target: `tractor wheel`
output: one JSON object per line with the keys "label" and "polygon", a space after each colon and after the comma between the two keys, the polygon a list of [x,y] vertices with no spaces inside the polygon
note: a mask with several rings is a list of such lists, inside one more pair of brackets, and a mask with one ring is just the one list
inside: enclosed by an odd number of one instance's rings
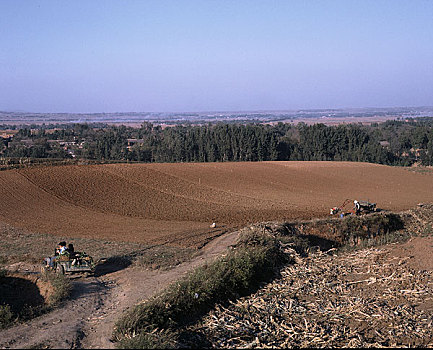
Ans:
{"label": "tractor wheel", "polygon": [[56,270],[56,273],[64,275],[65,274],[65,270],[63,266],[61,264],[57,264],[56,267],[55,272]]}

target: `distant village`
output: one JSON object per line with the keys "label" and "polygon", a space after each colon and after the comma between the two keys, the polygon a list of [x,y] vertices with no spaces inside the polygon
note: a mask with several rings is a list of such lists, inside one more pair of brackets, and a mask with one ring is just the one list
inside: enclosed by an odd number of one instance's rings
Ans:
{"label": "distant village", "polygon": [[[95,141],[91,138],[84,139],[73,136],[69,140],[61,139],[49,139],[49,132],[45,131],[45,135],[47,138],[42,141],[47,146],[46,148],[55,156],[59,154],[71,158],[75,158],[83,153],[82,151],[85,147],[86,143],[90,144]],[[20,130],[0,130],[0,156],[8,149],[12,149],[23,148],[30,149],[41,144],[41,140],[38,137],[41,131],[40,129],[30,129],[31,135],[36,137],[23,138],[20,134],[19,137],[15,137]],[[132,151],[133,147],[142,145],[145,139],[129,138],[126,141],[126,148],[128,151]]]}

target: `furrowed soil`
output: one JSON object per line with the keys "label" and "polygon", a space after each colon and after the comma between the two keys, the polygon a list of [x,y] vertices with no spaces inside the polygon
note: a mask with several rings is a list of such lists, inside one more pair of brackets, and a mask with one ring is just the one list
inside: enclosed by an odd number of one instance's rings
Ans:
{"label": "furrowed soil", "polygon": [[[407,209],[421,202],[431,202],[433,198],[433,175],[411,172],[405,169],[365,163],[333,162],[261,162],[257,163],[122,164],[86,165],[48,167],[35,167],[0,172],[0,222],[36,233],[43,233],[66,237],[78,237],[152,244],[166,244],[187,247],[200,247],[211,239],[233,229],[255,222],[274,220],[308,219],[327,216],[331,207],[340,205],[346,198],[376,202],[379,208],[396,211]],[[209,227],[215,221],[216,228]]]}
{"label": "furrowed soil", "polygon": [[[0,331],[0,348],[113,348],[115,344],[110,340],[115,322],[127,308],[150,297],[187,272],[221,254],[236,241],[239,228],[251,223],[266,221],[284,221],[304,220],[329,216],[329,208],[341,204],[346,198],[373,201],[382,209],[400,211],[414,207],[418,202],[433,202],[433,173],[413,172],[406,169],[361,163],[335,162],[264,162],[258,163],[136,164],[76,165],[71,166],[35,167],[0,172],[0,258],[7,257],[2,263],[14,263],[6,268],[37,274],[39,267],[34,263],[43,252],[52,251],[56,242],[61,239],[74,242],[77,250],[83,249],[98,258],[140,252],[142,258],[150,263],[158,257],[164,269],[146,269],[140,265],[123,266],[102,264],[100,273],[92,277],[72,279],[72,297],[58,309],[28,322]],[[379,276],[387,277],[395,265],[387,265],[387,258],[398,264],[402,259],[413,276],[422,276],[429,289],[431,284],[430,274],[418,275],[419,271],[431,271],[431,238],[422,237],[405,245],[396,245],[394,249],[366,251],[364,260],[355,260],[354,256],[344,255],[344,265],[351,267],[341,283],[361,290],[371,275],[361,276],[365,283],[351,278],[349,272],[370,262],[368,253],[380,258],[378,265],[386,268]],[[211,344],[218,337],[221,325],[206,325]],[[431,225],[431,218],[418,215],[412,214],[421,229]],[[323,256],[318,263],[339,266],[341,261]],[[427,313],[430,309],[431,301],[428,297],[412,302],[422,304]],[[173,265],[164,266],[164,257],[175,255]],[[361,341],[345,345],[370,345],[374,343]],[[413,322],[424,319],[424,315],[413,314]],[[414,290],[413,286],[405,285],[397,291]],[[429,337],[426,342],[413,344],[432,345]],[[327,278],[322,269],[318,275]],[[311,347],[324,345],[312,342]],[[408,293],[423,296],[427,293]],[[398,270],[404,278],[406,272]],[[330,296],[323,294],[323,301]],[[416,257],[407,260],[407,255]],[[216,227],[209,227],[215,221]],[[301,341],[296,346],[306,344]],[[419,281],[409,280],[413,284]],[[328,343],[341,345],[346,343]]]}

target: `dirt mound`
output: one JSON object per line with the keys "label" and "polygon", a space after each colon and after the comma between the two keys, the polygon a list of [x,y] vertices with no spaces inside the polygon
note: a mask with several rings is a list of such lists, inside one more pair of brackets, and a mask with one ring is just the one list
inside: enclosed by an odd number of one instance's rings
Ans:
{"label": "dirt mound", "polygon": [[[404,260],[408,260],[408,265],[413,269],[418,271],[423,270],[433,271],[433,256],[432,252],[433,248],[433,239],[432,235],[427,237],[414,237],[404,244],[393,248],[390,254],[395,257],[400,258]],[[433,300],[432,302],[432,310],[433,308]]]}
{"label": "dirt mound", "polygon": [[39,307],[50,304],[50,298],[53,292],[53,288],[49,282],[41,279],[39,275],[32,273],[26,273],[10,272],[4,276],[0,276],[0,305],[8,305],[14,314],[28,316],[27,314],[34,312]]}
{"label": "dirt mound", "polygon": [[[196,246],[228,230],[254,221],[307,219],[326,216],[330,207],[340,204],[345,198],[368,199],[377,203],[378,207],[398,211],[410,208],[419,202],[433,202],[433,175],[408,172],[406,169],[362,163],[334,162],[261,162],[257,163],[199,163],[177,164],[119,164],[79,166],[38,167],[0,172],[0,221],[35,232],[50,233],[63,236],[88,237],[161,244],[166,243],[187,246]],[[216,228],[209,228],[212,221],[217,223]]]}

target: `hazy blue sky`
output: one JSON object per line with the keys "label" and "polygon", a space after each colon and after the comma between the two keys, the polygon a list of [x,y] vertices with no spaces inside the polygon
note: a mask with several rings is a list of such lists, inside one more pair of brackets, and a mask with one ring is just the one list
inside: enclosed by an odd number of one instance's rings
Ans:
{"label": "hazy blue sky", "polygon": [[433,1],[410,0],[276,1],[224,1],[152,0],[134,1],[84,0],[50,1],[0,0],[0,110],[21,110],[39,112],[185,111],[232,110],[272,110],[308,108],[411,106],[433,105]]}

